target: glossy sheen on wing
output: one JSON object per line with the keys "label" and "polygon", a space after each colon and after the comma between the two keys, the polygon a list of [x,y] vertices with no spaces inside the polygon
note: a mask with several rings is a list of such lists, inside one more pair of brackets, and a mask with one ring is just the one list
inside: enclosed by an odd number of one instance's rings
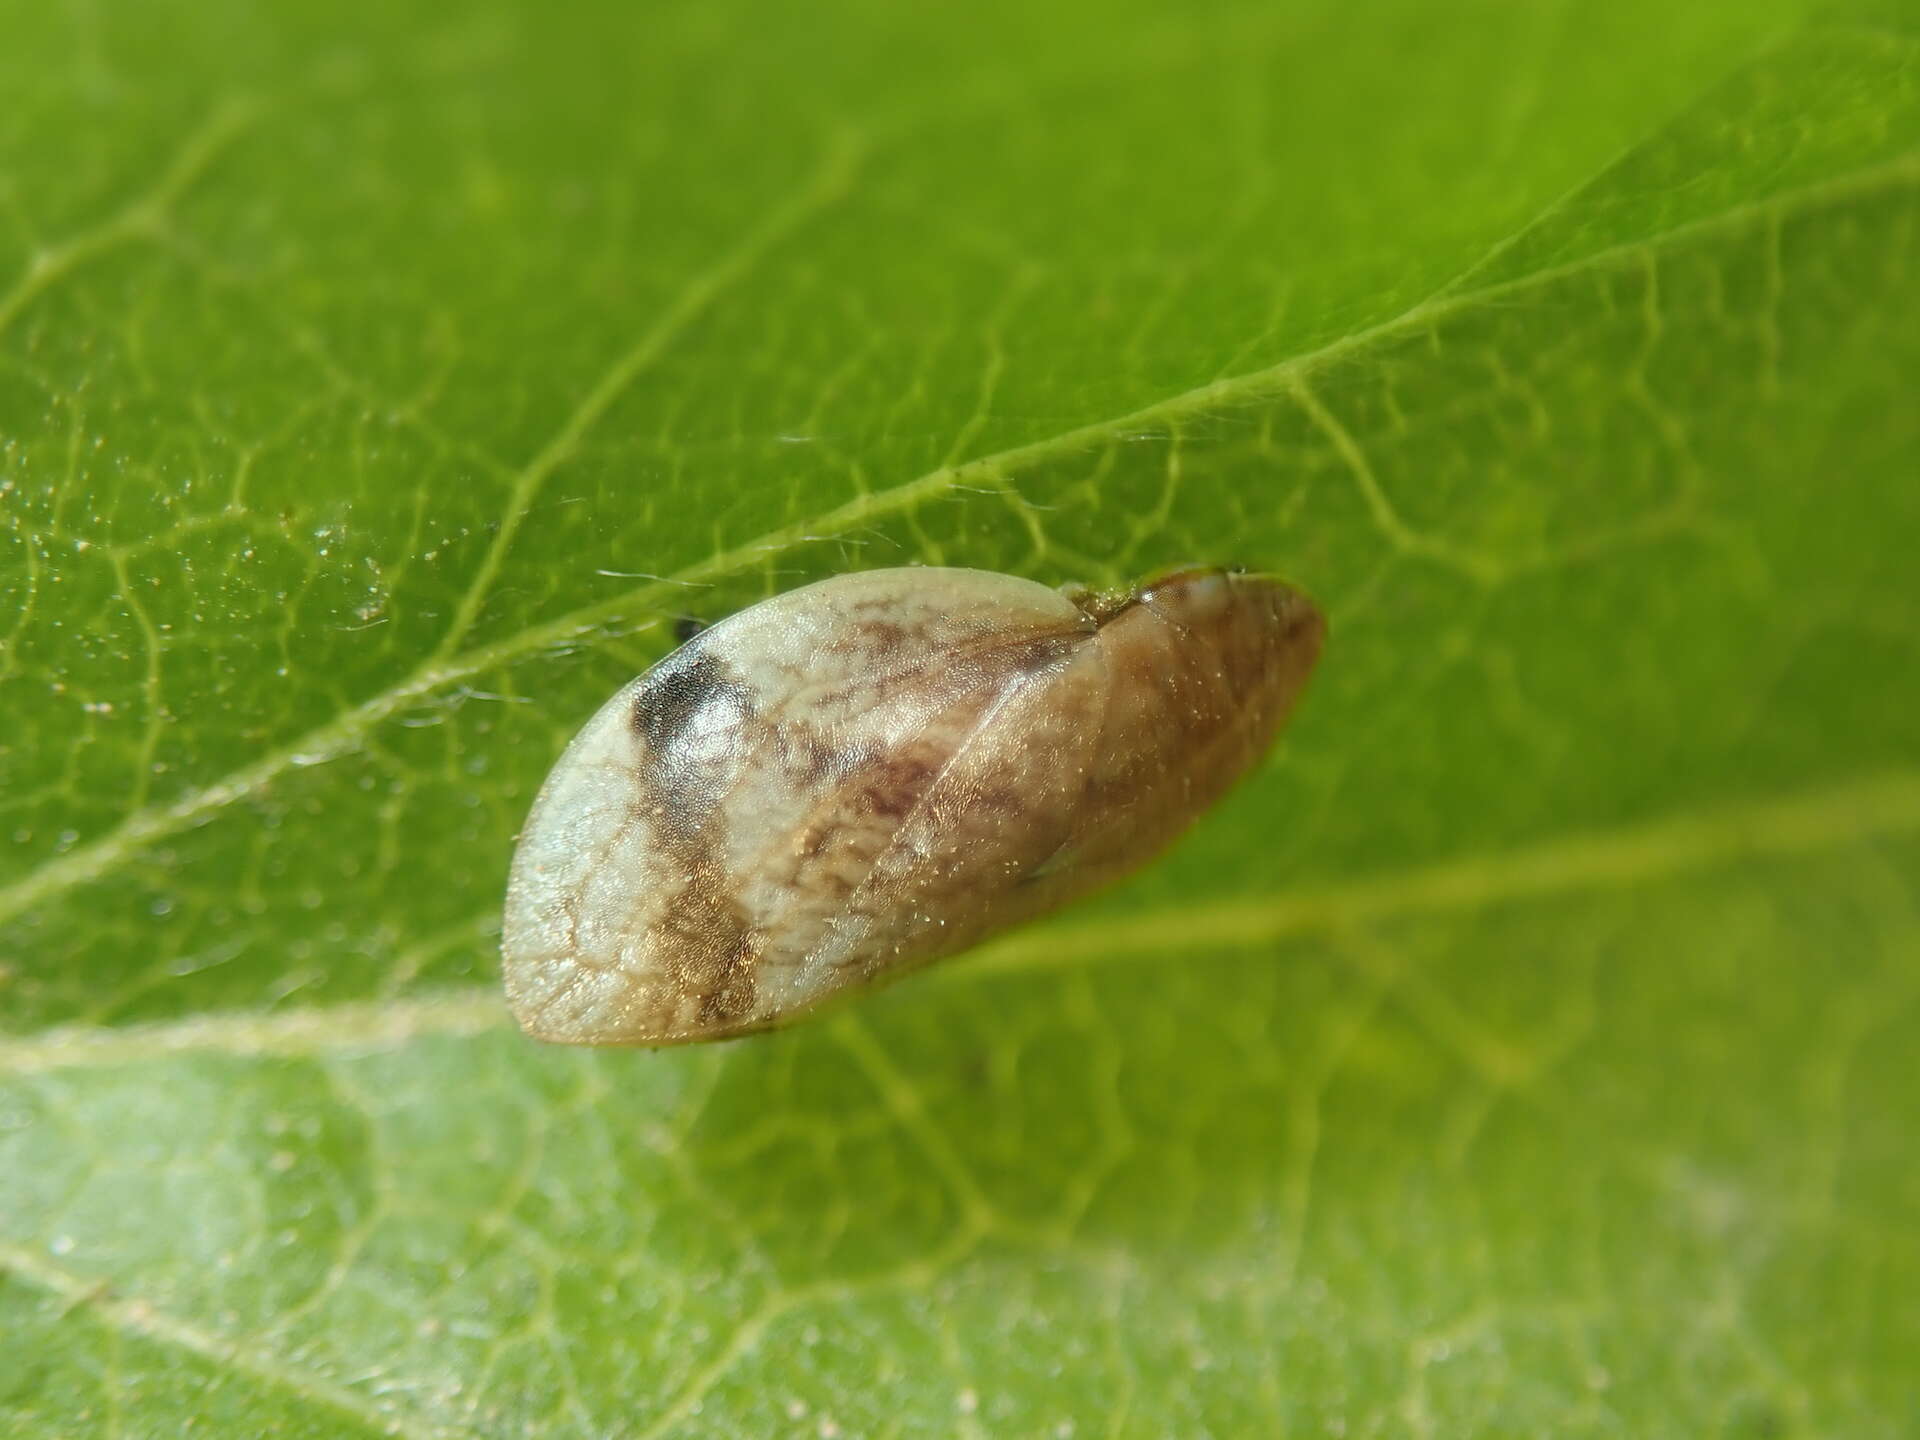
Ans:
{"label": "glossy sheen on wing", "polygon": [[712,626],[615,695],[569,745],[539,794],[515,855],[503,933],[506,991],[521,1026],[540,1039],[587,1044],[662,1044],[723,1037],[778,1025],[833,995],[950,954],[1112,880],[1158,853],[1251,766],[1276,736],[1317,657],[1325,626],[1311,602],[1274,579],[1209,569],[1180,571],[1123,594],[1062,593],[1016,577],[963,569],[907,568],[840,576],[767,600]]}

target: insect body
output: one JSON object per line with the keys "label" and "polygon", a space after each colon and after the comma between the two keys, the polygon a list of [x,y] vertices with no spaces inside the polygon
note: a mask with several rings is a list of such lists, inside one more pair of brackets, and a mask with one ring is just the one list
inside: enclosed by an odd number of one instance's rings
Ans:
{"label": "insect body", "polygon": [[1197,567],[1161,576],[1129,592],[1056,591],[1021,578],[967,569],[903,568],[838,576],[761,602],[705,630],[615,695],[576,736],[544,784],[519,842],[508,892],[502,950],[508,999],[522,1027],[540,1039],[571,1043],[653,1045],[728,1037],[785,1023],[830,997],[954,953],[1114,879],[1160,852],[1265,752],[1291,710],[1319,653],[1325,622],[1309,599],[1272,578]]}

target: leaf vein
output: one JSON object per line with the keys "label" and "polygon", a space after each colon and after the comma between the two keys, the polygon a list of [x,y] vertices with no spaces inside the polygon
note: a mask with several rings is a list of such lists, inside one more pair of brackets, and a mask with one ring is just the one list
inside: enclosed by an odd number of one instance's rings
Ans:
{"label": "leaf vein", "polygon": [[[1566,835],[1521,849],[1417,864],[1262,900],[1131,913],[1104,920],[1045,926],[987,947],[966,961],[931,972],[928,983],[963,984],[1001,976],[1163,955],[1172,949],[1253,948],[1308,934],[1349,932],[1357,925],[1421,915],[1467,913],[1565,894],[1626,889],[1753,859],[1784,858],[1920,831],[1920,770],[1870,774],[1796,794]],[[139,1063],[187,1053],[283,1058],[389,1049],[423,1037],[460,1037],[505,1030],[509,1018],[497,990],[486,987],[447,991],[405,1001],[369,1001],[267,1015],[221,1015],[132,1027],[68,1026],[0,1044],[0,1075]],[[852,1048],[862,1044],[857,1028],[840,1036]],[[971,1219],[989,1218],[969,1205]]]}
{"label": "leaf vein", "polygon": [[507,504],[486,554],[461,599],[433,659],[440,660],[454,653],[471,629],[538,494],[552,474],[574,456],[589,433],[634,381],[659,360],[688,327],[775,246],[847,192],[858,161],[858,149],[849,138],[840,138],[829,149],[820,166],[793,197],[773,209],[739,244],[689,281],[632,346],[619,356],[584,394],[544,446],[512,478]]}
{"label": "leaf vein", "polygon": [[419,1423],[372,1404],[349,1387],[337,1383],[155,1307],[151,1302],[119,1293],[110,1283],[76,1276],[23,1246],[0,1243],[0,1273],[10,1273],[64,1301],[68,1308],[83,1307],[102,1324],[119,1333],[187,1352],[329,1408],[366,1426],[371,1433],[411,1440],[449,1440],[470,1432]]}
{"label": "leaf vein", "polygon": [[1596,251],[1577,260],[1471,291],[1439,292],[1395,317],[1253,372],[1204,385],[1117,417],[1104,419],[956,465],[943,466],[889,489],[861,494],[820,515],[772,530],[671,576],[455,654],[437,654],[404,679],[288,743],[169,803],[135,812],[102,836],[46,863],[0,890],[0,924],[106,873],[148,844],[210,820],[221,809],[258,793],[289,769],[323,763],[354,750],[379,723],[448,687],[541,651],[569,644],[609,622],[667,603],[676,590],[738,573],[766,556],[831,539],[884,516],[905,512],[970,484],[997,483],[1019,469],[1083,450],[1145,427],[1170,425],[1214,409],[1291,392],[1306,378],[1370,348],[1420,333],[1452,315],[1575,275],[1642,260],[1648,254],[1792,214],[1920,184],[1920,153],[1908,153],[1895,160],[1676,227],[1659,236]]}
{"label": "leaf vein", "polygon": [[4,334],[24,310],[60,281],[91,260],[109,252],[131,239],[158,235],[168,211],[188,191],[253,116],[254,106],[234,99],[216,109],[186,140],[149,189],[106,219],[34,254],[9,291],[0,296],[0,336]]}

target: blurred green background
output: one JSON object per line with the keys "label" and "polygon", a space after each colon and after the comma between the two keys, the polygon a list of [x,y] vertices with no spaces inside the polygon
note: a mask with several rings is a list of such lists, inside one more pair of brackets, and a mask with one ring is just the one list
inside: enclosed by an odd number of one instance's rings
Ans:
{"label": "blurred green background", "polygon": [[[1909,3],[1330,3],[1196,5],[284,4],[0,0],[0,1429],[13,1436],[1717,1435],[1898,1436],[1920,1428],[1920,721],[1920,13]],[[1313,691],[1278,754],[1167,860],[1123,889],[812,1026],[730,1047],[578,1054],[523,1041],[496,996],[496,918],[514,830],[566,736],[695,618],[843,569],[928,561],[1109,584],[1185,559],[1275,567],[1321,599],[1334,632]]]}

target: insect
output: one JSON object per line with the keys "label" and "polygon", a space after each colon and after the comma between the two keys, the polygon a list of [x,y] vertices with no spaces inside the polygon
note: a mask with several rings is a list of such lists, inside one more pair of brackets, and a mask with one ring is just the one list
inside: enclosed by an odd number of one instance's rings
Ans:
{"label": "insect", "polygon": [[521,1027],[543,1041],[649,1046],[724,1038],[782,1025],[828,1000],[952,954],[1111,881],[1159,853],[1265,753],[1296,702],[1321,650],[1325,621],[1310,599],[1274,578],[1213,567],[1177,569],[1125,591],[1055,590],[1022,578],[971,569],[907,567],[841,575],[760,602],[706,629],[614,695],[568,745],[537,796],[513,861],[502,936],[506,993]]}

